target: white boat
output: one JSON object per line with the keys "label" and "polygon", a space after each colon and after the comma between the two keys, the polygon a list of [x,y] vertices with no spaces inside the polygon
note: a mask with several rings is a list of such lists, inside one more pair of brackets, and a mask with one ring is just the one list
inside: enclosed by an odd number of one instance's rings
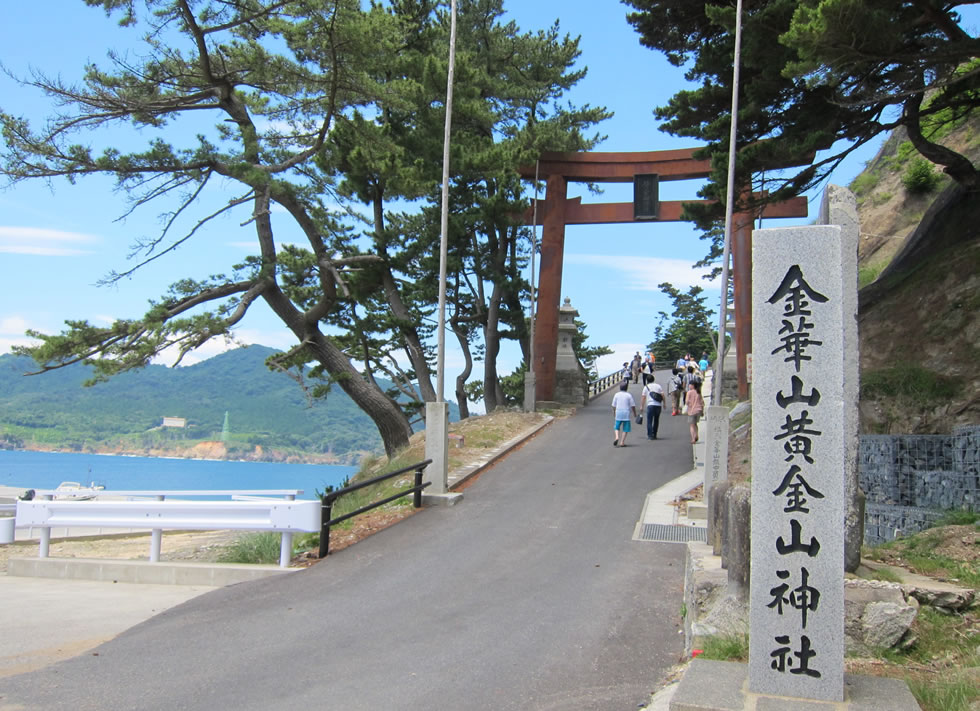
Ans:
{"label": "white boat", "polygon": [[94,499],[105,487],[101,485],[97,485],[92,481],[89,486],[84,487],[78,482],[64,481],[56,488],[54,498],[59,498],[81,500],[85,500]]}

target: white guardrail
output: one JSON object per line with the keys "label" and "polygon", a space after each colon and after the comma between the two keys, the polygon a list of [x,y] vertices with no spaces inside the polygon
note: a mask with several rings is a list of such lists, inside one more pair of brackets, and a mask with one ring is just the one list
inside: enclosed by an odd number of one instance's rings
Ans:
{"label": "white guardrail", "polygon": [[[288,498],[265,498],[274,493],[269,491],[124,491],[101,491],[99,496],[139,496],[152,498],[125,500],[65,500],[48,498],[55,492],[46,490],[36,492],[40,498],[16,501],[15,527],[20,528],[41,527],[39,557],[48,557],[52,527],[119,528],[151,529],[150,562],[159,562],[162,530],[238,530],[281,532],[280,566],[287,567],[291,556],[292,533],[320,531],[322,502],[315,500],[295,500],[294,495],[302,491],[276,492]],[[225,495],[235,497],[228,501],[196,501],[164,498],[176,495]]]}

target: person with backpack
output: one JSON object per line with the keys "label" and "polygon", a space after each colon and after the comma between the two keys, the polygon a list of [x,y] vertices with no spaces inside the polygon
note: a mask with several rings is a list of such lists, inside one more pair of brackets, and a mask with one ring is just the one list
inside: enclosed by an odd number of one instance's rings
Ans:
{"label": "person with backpack", "polygon": [[659,421],[664,401],[664,395],[662,387],[656,383],[654,377],[651,375],[649,383],[644,386],[641,398],[641,410],[645,409],[647,424],[647,439],[656,440],[659,427]]}
{"label": "person with backpack", "polygon": [[689,365],[687,368],[687,372],[684,378],[683,388],[685,393],[689,385],[694,384],[700,394],[703,382],[703,379],[699,371],[697,371],[694,365]]}
{"label": "person with backpack", "polygon": [[668,386],[669,393],[672,398],[672,416],[676,416],[680,413],[681,407],[681,402],[684,391],[684,385],[683,378],[679,370],[676,367],[672,369],[672,377]]}

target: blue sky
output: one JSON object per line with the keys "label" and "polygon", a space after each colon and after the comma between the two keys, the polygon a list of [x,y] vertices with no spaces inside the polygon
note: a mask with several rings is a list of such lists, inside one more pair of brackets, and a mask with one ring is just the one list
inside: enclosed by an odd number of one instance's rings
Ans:
{"label": "blue sky", "polygon": [[[118,222],[127,207],[109,179],[93,177],[71,185],[66,182],[23,184],[0,194],[0,354],[14,344],[27,342],[23,332],[29,328],[52,334],[61,330],[64,319],[87,319],[96,325],[143,314],[148,299],[159,297],[180,276],[203,277],[223,270],[255,249],[253,233],[235,220],[224,221],[175,253],[140,270],[134,277],[107,288],[95,284],[111,270],[127,270],[129,247],[137,238],[157,232],[157,210],[151,207]],[[600,372],[608,373],[651,340],[659,312],[670,307],[656,285],[665,280],[682,289],[694,284],[706,285],[711,307],[717,309],[718,292],[689,267],[707,251],[697,233],[686,223],[567,227],[562,296],[570,298],[586,325],[591,345],[608,345],[617,352],[600,360]],[[646,151],[692,147],[692,142],[659,132],[651,112],[685,84],[681,71],[670,66],[661,55],[639,45],[638,37],[626,21],[627,7],[614,0],[510,0],[511,15],[524,30],[544,29],[558,18],[563,33],[581,36],[581,65],[588,67],[588,76],[567,96],[572,103],[605,106],[616,114],[598,128],[607,138],[596,151]],[[51,3],[9,3],[0,30],[0,60],[13,74],[24,75],[32,67],[70,81],[78,77],[84,60],[105,64],[106,50],[133,32],[121,30],[101,10],[87,7],[79,0],[60,0],[54,15]],[[263,304],[248,315],[236,333],[240,341],[284,348],[294,345],[290,335]],[[47,99],[0,74],[0,109],[33,119],[46,114]],[[583,202],[630,201],[631,185],[616,186],[595,197],[574,185],[569,195],[583,195]],[[698,182],[676,182],[661,185],[661,199],[694,199]],[[833,181],[846,186],[873,153],[873,147],[854,157]],[[500,373],[510,372],[521,360],[517,348],[506,348],[499,362]],[[453,381],[460,359],[447,338],[447,383]],[[207,357],[226,347],[220,342],[200,350],[195,359]],[[767,222],[767,226],[794,224],[786,220]]]}

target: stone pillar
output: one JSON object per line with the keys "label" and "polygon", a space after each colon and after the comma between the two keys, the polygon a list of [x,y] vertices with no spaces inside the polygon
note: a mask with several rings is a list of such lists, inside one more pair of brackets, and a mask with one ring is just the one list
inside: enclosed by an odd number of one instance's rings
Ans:
{"label": "stone pillar", "polygon": [[[706,466],[703,485],[704,499],[710,513],[712,507],[716,484],[727,480],[727,472],[729,421],[729,413],[726,407],[718,405],[712,405],[707,408]],[[710,542],[714,532],[714,521],[709,514],[707,535]]]}
{"label": "stone pillar", "polygon": [[433,460],[426,468],[424,479],[433,483],[423,491],[427,495],[445,495],[448,490],[448,442],[449,408],[447,402],[427,402],[426,407],[425,458]]}
{"label": "stone pillar", "polygon": [[552,175],[547,178],[546,201],[547,210],[543,218],[540,266],[534,349],[536,362],[533,367],[536,377],[536,400],[549,401],[554,400],[555,374],[558,334],[558,315],[561,287],[565,222],[565,208],[567,196],[567,179],[561,175]]}
{"label": "stone pillar", "polygon": [[848,189],[830,184],[825,191],[817,224],[836,225],[841,228],[842,300],[844,317],[843,328],[844,350],[844,403],[853,403],[855,407],[845,406],[844,417],[846,507],[845,530],[845,571],[855,572],[861,561],[861,549],[864,539],[864,516],[863,495],[859,487],[858,453],[859,445],[859,411],[857,405],[860,399],[860,356],[858,322],[858,264],[859,222],[855,197]]}
{"label": "stone pillar", "polygon": [[536,411],[536,377],[534,372],[529,370],[525,372],[524,387],[524,397],[523,410],[527,413]]}
{"label": "stone pillar", "polygon": [[815,226],[756,230],[753,235],[753,369],[766,375],[753,381],[752,444],[749,691],[762,694],[834,702],[844,699],[844,521],[845,517],[844,450],[845,409],[858,403],[844,401],[844,321],[855,314],[843,314],[840,226]]}

